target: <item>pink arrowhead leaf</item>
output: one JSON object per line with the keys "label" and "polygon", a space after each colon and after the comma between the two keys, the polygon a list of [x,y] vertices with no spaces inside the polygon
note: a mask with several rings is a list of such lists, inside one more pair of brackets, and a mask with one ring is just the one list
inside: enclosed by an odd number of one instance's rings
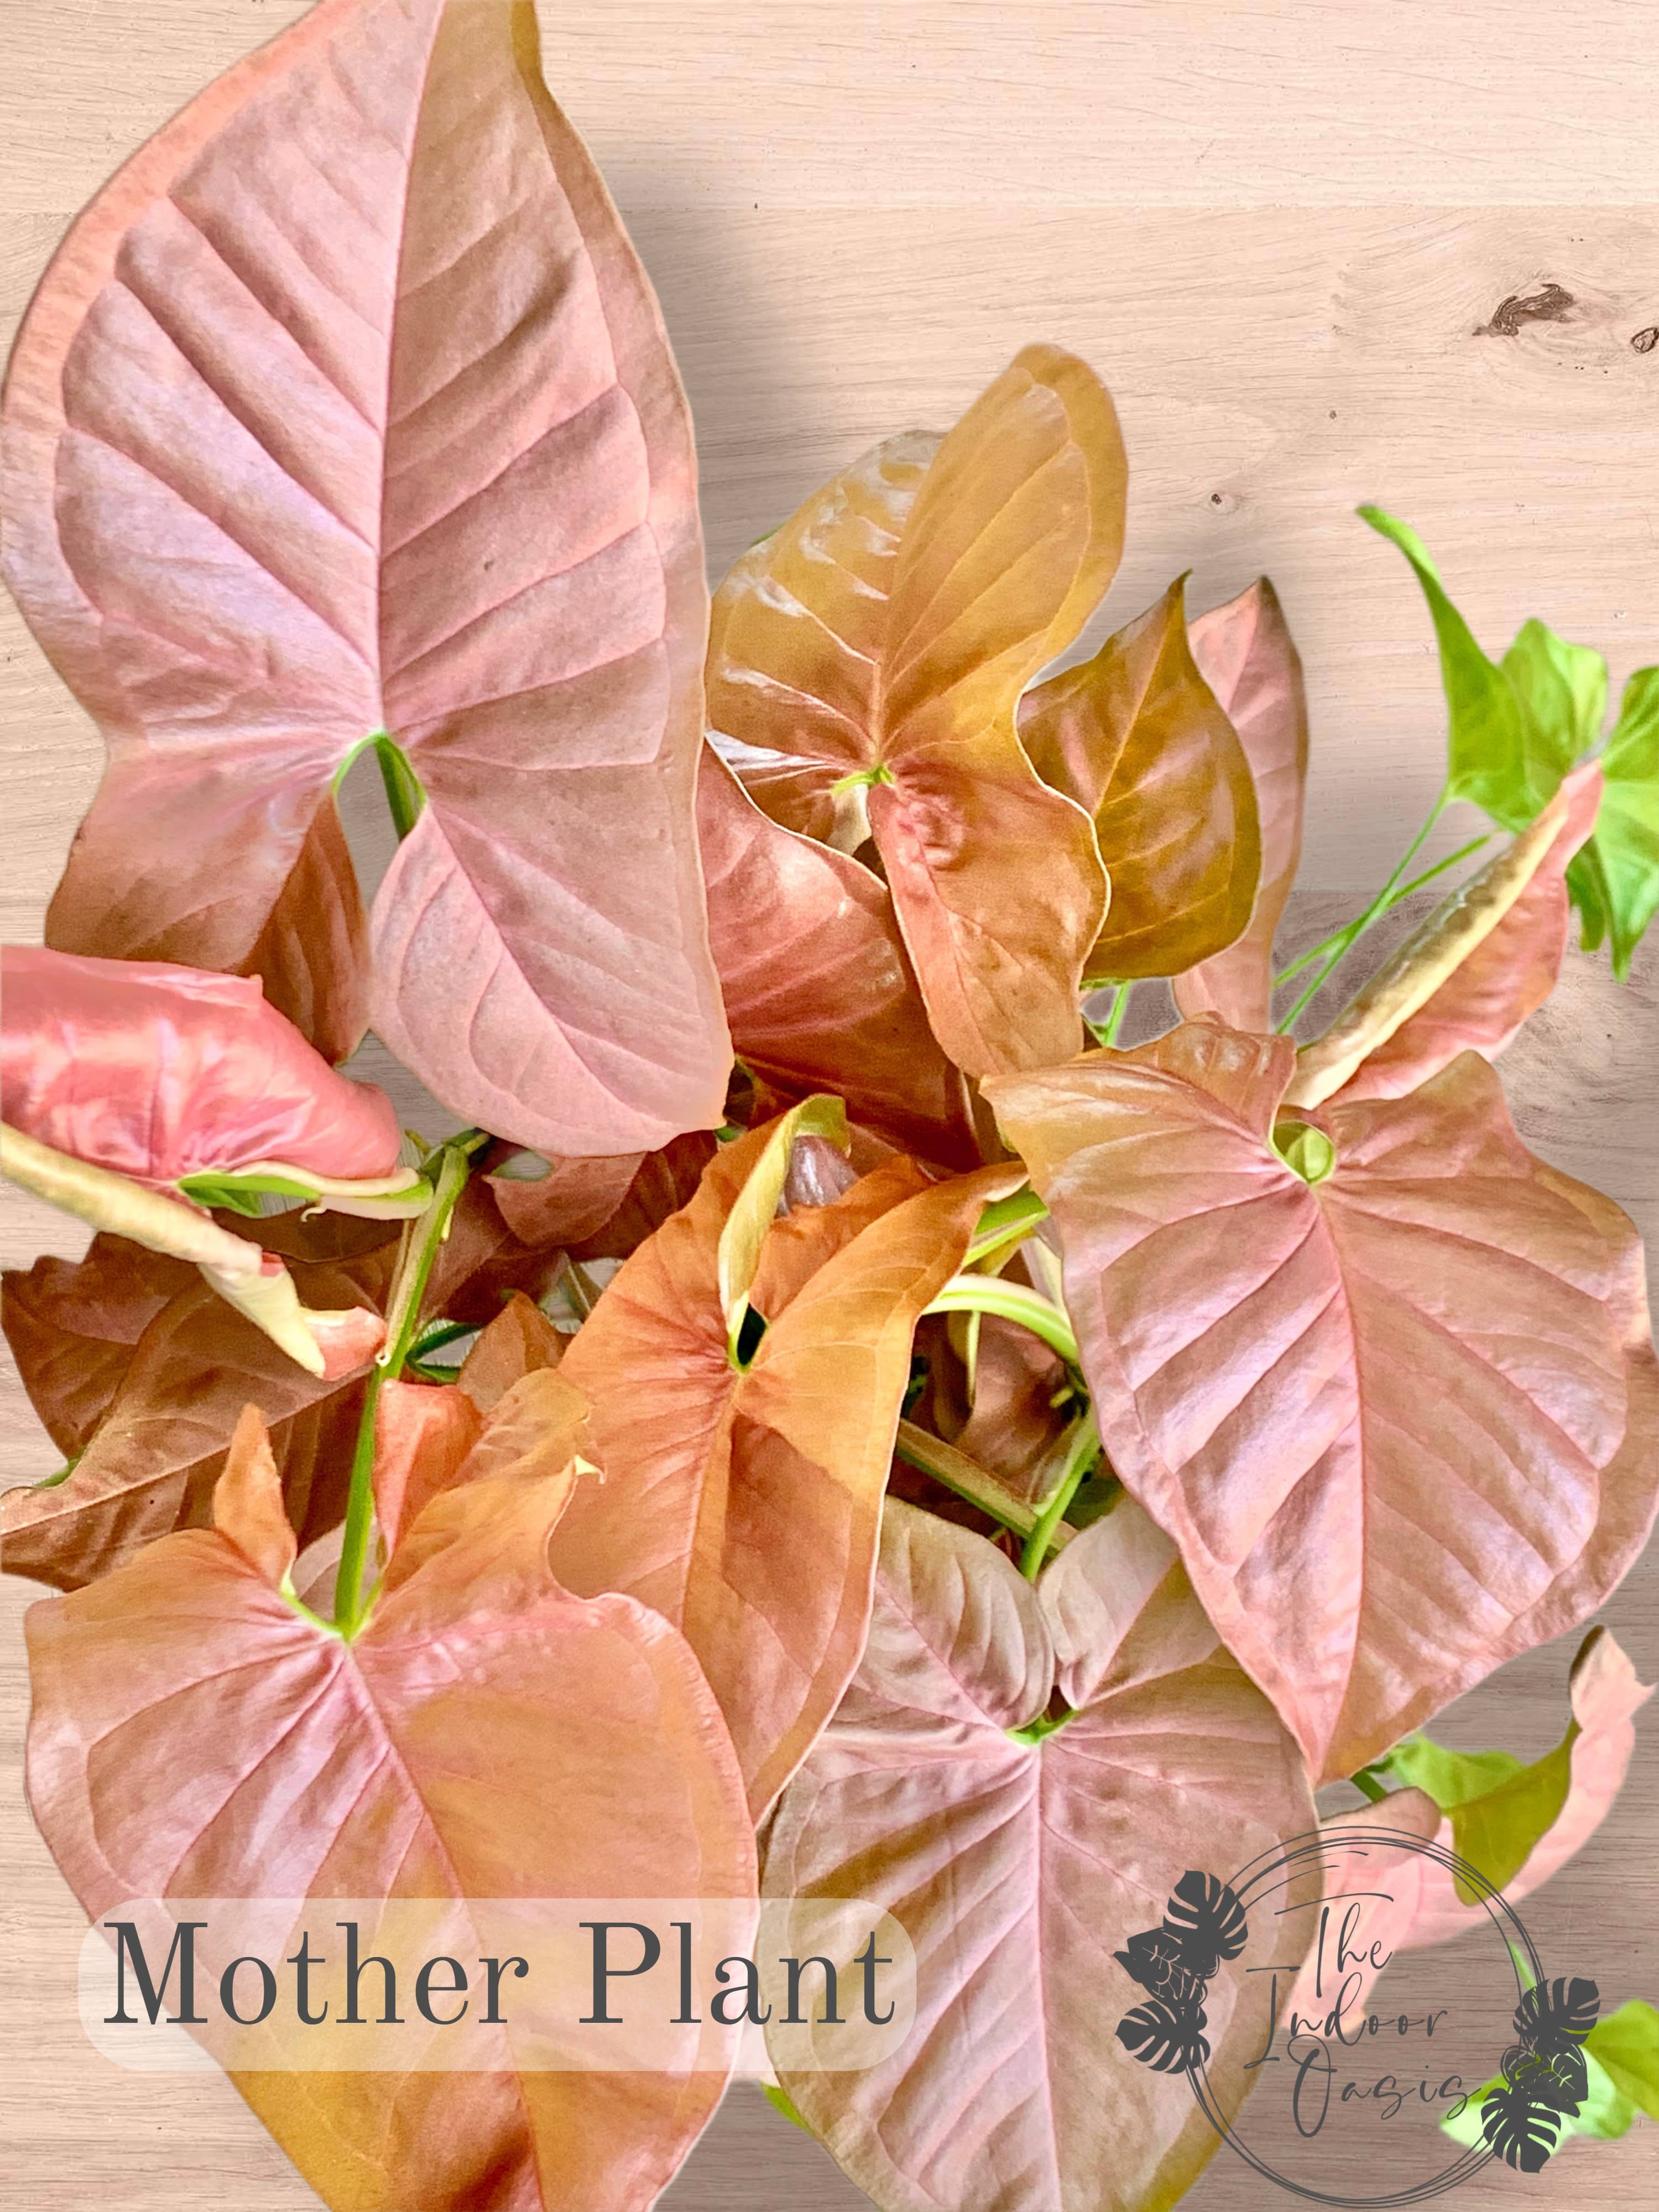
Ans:
{"label": "pink arrowhead leaf", "polygon": [[1194,659],[1243,745],[1255,781],[1261,835],[1261,878],[1251,921],[1237,942],[1177,979],[1174,987],[1178,1009],[1189,1020],[1208,1011],[1242,1030],[1263,1031],[1270,1025],[1273,939],[1293,883],[1300,855],[1309,742],[1308,721],[1300,660],[1272,585],[1264,576],[1231,601],[1194,619],[1188,632]]}
{"label": "pink arrowhead leaf", "polygon": [[112,960],[8,945],[0,962],[5,998],[0,1034],[0,1120],[62,1152],[156,1188],[171,1188],[186,1176],[276,1161],[336,1181],[364,1182],[397,1176],[401,1134],[391,1101],[381,1091],[337,1074],[264,998],[259,981],[162,963]]}
{"label": "pink arrowhead leaf", "polygon": [[[755,1850],[741,1785],[717,1708],[683,1638],[629,1597],[572,1598],[547,1571],[546,1540],[572,1483],[517,1441],[489,1458],[493,1434],[521,1422],[541,1375],[504,1400],[459,1485],[434,1500],[394,1559],[386,1592],[355,1641],[321,1631],[272,1587],[281,1492],[252,1413],[215,1503],[219,1526],[167,1536],[91,1589],[34,1607],[27,1620],[35,1701],[27,1753],[30,1801],[60,1868],[93,1918],[141,1897],[409,1898],[750,1896]],[[684,2074],[556,2074],[526,2067],[507,2025],[496,2073],[243,2073],[237,2086],[326,2203],[358,2212],[457,2212],[489,2202],[531,2212],[646,2212],[706,2122],[726,2086],[713,2051]]]}
{"label": "pink arrowhead leaf", "polygon": [[688,416],[653,298],[590,161],[542,84],[532,9],[511,0],[329,0],[212,87],[135,157],[77,222],[38,292],[14,352],[5,400],[7,579],[54,664],[106,731],[111,763],[48,918],[62,948],[240,969],[258,957],[330,818],[333,780],[364,740],[391,732],[426,796],[374,902],[375,1028],[457,1114],[520,1142],[570,1154],[647,1149],[720,1116],[729,1053],[705,931],[693,816],[706,597]]}
{"label": "pink arrowhead leaf", "polygon": [[556,1537],[555,1569],[572,1589],[628,1589],[684,1630],[726,1712],[757,1817],[769,1806],[833,1710],[862,1647],[882,1501],[918,1317],[960,1263],[983,1206],[1019,1182],[1018,1167],[988,1170],[915,1193],[915,1171],[878,1167],[829,1206],[808,1212],[777,1261],[763,1246],[755,1284],[757,1310],[769,1323],[746,1366],[732,1360],[720,1288],[720,1236],[770,1135],[765,1127],[721,1149],[696,1197],[627,1261],[578,1334],[560,1371],[593,1406],[591,1455],[605,1479],[580,1487]]}
{"label": "pink arrowhead leaf", "polygon": [[1562,824],[1539,866],[1492,931],[1456,966],[1429,999],[1366,1056],[1356,1072],[1334,1096],[1341,1100],[1402,1096],[1468,1048],[1494,1059],[1548,996],[1558,981],[1569,935],[1570,902],[1565,879],[1567,866],[1594,829],[1601,793],[1602,772],[1593,761],[1570,774],[1562,785]]}
{"label": "pink arrowhead leaf", "polygon": [[1470,1053],[1406,1098],[1311,1109],[1302,1119],[1334,1146],[1334,1171],[1310,1185],[1274,1149],[1274,1122],[1294,1062],[1289,1039],[1249,1037],[1207,1024],[1189,1024],[1151,1045],[988,1085],[995,1112],[1054,1216],[1065,1255],[1065,1290],[1111,1465],[1178,1546],[1209,1615],[1292,1728],[1317,1776],[1349,1774],[1510,1656],[1583,1623],[1613,1589],[1646,1540],[1659,1488],[1659,1372],[1649,1334],[1639,1239],[1613,1204],[1534,1158],[1516,1138],[1490,1066]]}
{"label": "pink arrowhead leaf", "polygon": [[[1137,1993],[1113,1954],[1158,1914],[1187,1866],[1230,1872],[1316,1825],[1301,1762],[1270,1707],[1217,1642],[1165,1538],[1127,1501],[1075,1539],[1034,1590],[982,1537],[889,1499],[866,1655],[841,1709],[783,1797],[768,1843],[763,1887],[770,1895],[860,1895],[895,1913],[918,1954],[918,2017],[902,2051],[860,2074],[785,2074],[784,2088],[854,2182],[886,2212],[1055,2212],[1060,2206],[1142,2212],[1174,2203],[1219,2144],[1185,2079],[1136,2064],[1114,2033]],[[1210,2089],[1223,2113],[1237,2112],[1268,2027],[1271,1976],[1224,1964],[1204,1998]],[[1291,1915],[1256,1937],[1247,1960],[1293,1970],[1307,1932]],[[1073,1714],[1035,1741],[1013,1737],[1043,1715],[1057,1686]]]}

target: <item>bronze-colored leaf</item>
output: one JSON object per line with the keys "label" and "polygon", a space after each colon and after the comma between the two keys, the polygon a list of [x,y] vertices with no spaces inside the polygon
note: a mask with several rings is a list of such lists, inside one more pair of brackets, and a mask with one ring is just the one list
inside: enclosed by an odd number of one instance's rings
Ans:
{"label": "bronze-colored leaf", "polygon": [[1198,669],[1189,647],[1181,577],[1153,607],[1108,640],[1093,659],[1037,686],[1022,703],[1020,739],[1039,775],[1090,812],[1112,891],[1104,926],[1085,964],[1088,979],[1103,981],[1176,974],[1224,950],[1243,933],[1256,900],[1261,855],[1255,787],[1241,742]]}

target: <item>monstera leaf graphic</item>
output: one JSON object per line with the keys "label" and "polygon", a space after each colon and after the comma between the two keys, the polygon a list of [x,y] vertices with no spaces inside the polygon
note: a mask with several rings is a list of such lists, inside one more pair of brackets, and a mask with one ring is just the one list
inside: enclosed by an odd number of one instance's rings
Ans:
{"label": "monstera leaf graphic", "polygon": [[1511,2167],[1528,2173],[1539,2172],[1556,2148],[1562,2121],[1562,2113],[1535,2096],[1527,2081],[1514,2083],[1504,2081],[1487,2095],[1482,2106],[1482,2134],[1495,2153]]}
{"label": "monstera leaf graphic", "polygon": [[1188,1870],[1178,1882],[1166,1908],[1163,1927],[1180,1942],[1183,1961],[1194,1972],[1207,1981],[1222,1962],[1237,1958],[1249,1936],[1244,1910],[1231,1888],[1212,1875]]}
{"label": "monstera leaf graphic", "polygon": [[1116,2039],[1139,2061],[1160,2073],[1185,2073],[1207,2063],[1210,2053],[1209,2043],[1202,2031],[1207,2021],[1204,2011],[1195,2004],[1170,2005],[1155,1998],[1128,2013],[1115,2028]]}
{"label": "monstera leaf graphic", "polygon": [[1548,2052],[1531,2051],[1518,2045],[1505,2052],[1500,2069],[1507,2082],[1526,2088],[1534,2101],[1564,2115],[1577,2116],[1589,2092],[1588,2068],[1583,2051],[1571,2043],[1562,2049]]}
{"label": "monstera leaf graphic", "polygon": [[1114,1953],[1115,1959],[1148,1993],[1176,2007],[1201,2001],[1208,1978],[1195,1972],[1184,1960],[1181,1939],[1162,1927],[1130,1936],[1124,1949]]}
{"label": "monstera leaf graphic", "polygon": [[1581,2045],[1595,2026],[1599,2011],[1599,1987],[1594,1980],[1577,1977],[1569,1981],[1557,1978],[1553,1982],[1537,1984],[1524,1994],[1514,2014],[1514,2026],[1522,2047],[1529,2053],[1553,2054]]}

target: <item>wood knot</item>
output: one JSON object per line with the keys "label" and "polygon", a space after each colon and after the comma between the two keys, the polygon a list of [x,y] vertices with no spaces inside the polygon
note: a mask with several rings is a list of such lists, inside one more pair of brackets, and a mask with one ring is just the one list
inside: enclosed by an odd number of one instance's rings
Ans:
{"label": "wood knot", "polygon": [[1541,289],[1533,294],[1510,295],[1498,305],[1488,324],[1478,326],[1474,335],[1517,336],[1527,322],[1559,323],[1569,319],[1576,304],[1573,295],[1554,282],[1546,282]]}
{"label": "wood knot", "polygon": [[1633,334],[1630,340],[1631,348],[1639,354],[1644,355],[1652,352],[1659,343],[1659,325],[1650,325]]}

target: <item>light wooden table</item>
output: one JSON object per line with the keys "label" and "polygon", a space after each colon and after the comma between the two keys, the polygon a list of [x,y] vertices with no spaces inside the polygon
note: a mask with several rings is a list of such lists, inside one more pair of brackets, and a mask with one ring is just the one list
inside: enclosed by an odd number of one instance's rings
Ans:
{"label": "light wooden table", "polygon": [[[1659,657],[1659,355],[1632,342],[1659,322],[1659,10],[1620,0],[565,0],[543,8],[550,81],[599,157],[660,290],[699,421],[711,559],[717,570],[839,463],[910,422],[944,425],[1026,339],[1053,337],[1092,359],[1118,396],[1135,470],[1130,551],[1111,608],[1121,621],[1189,564],[1197,605],[1272,571],[1307,659],[1316,729],[1304,921],[1380,878],[1437,786],[1443,723],[1427,624],[1403,564],[1350,511],[1374,497],[1418,525],[1483,641],[1500,645],[1529,613],[1607,652],[1615,678]],[[18,1624],[33,1587],[0,1582],[0,2202],[58,2212],[286,2212],[314,2202],[222,2081],[148,2081],[104,2066],[81,2042],[72,1996],[80,1917],[26,1817],[20,1784],[26,1692]],[[0,13],[0,337],[9,333],[67,219],[125,154],[214,74],[303,12],[297,0],[5,0]],[[1575,957],[1564,990],[1506,1064],[1519,1121],[1536,1146],[1659,1229],[1659,962],[1650,955],[1629,993]],[[31,940],[99,767],[99,744],[8,606],[0,611],[0,927]],[[1650,1720],[1614,1820],[1528,1914],[1546,1953],[1600,1974],[1609,2001],[1659,1994],[1659,1720]],[[677,2212],[826,2212],[861,2203],[814,2147],[746,2092],[735,2093],[671,2196]],[[1659,2202],[1659,2128],[1642,2122],[1620,2146],[1575,2145],[1534,2182],[1493,2170],[1448,2203],[1528,2203],[1572,2212]],[[1565,1650],[1519,1662],[1464,1703],[1445,1732],[1536,1755],[1559,1734]],[[1659,1570],[1644,1565],[1606,1613],[1646,1677],[1659,1676]],[[8,1261],[76,1247],[67,1224],[8,1199],[0,1226]],[[4,1403],[4,1480],[45,1472],[53,1457],[13,1382]],[[1204,2212],[1289,2202],[1223,2157],[1188,2202]],[[1500,311],[1544,295],[1560,320]]]}

